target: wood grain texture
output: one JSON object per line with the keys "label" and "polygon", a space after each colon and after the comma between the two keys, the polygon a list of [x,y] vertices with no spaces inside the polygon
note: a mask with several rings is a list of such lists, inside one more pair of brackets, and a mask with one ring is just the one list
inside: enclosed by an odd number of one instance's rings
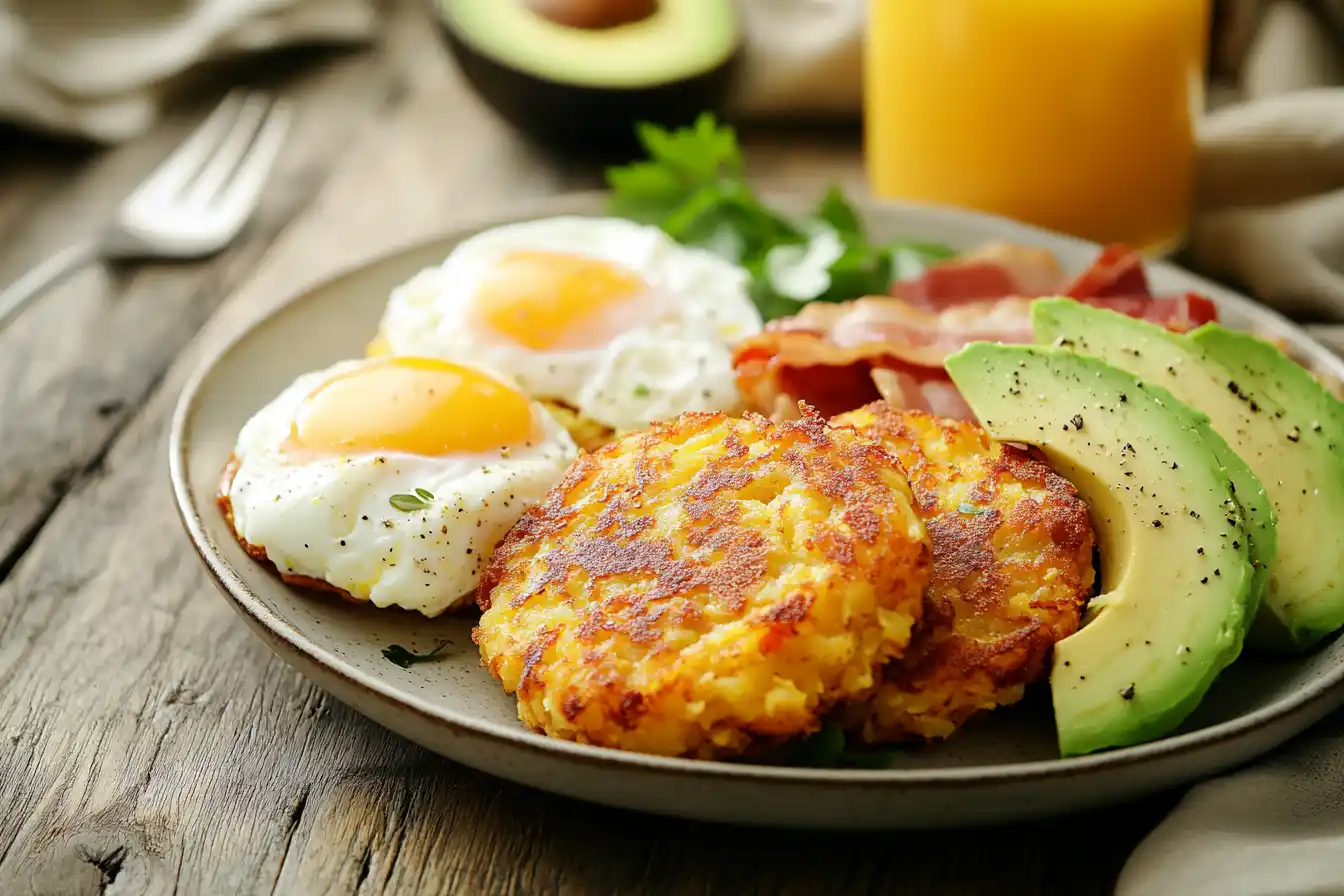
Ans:
{"label": "wood grain texture", "polygon": [[[188,372],[208,346],[301,286],[342,266],[519,199],[596,183],[596,172],[557,168],[520,143],[457,85],[413,2],[396,6],[379,49],[317,64],[288,78],[282,90],[300,102],[304,116],[257,224],[237,247],[202,264],[88,272],[53,295],[0,342],[0,593],[0,894],[390,893],[727,894],[1108,892],[1122,860],[1170,801],[1058,822],[979,832],[847,835],[752,830],[665,820],[580,804],[497,781],[422,751],[333,702],[268,652],[219,599],[180,530],[166,483],[164,437],[171,406]],[[33,161],[34,187],[17,200],[5,188],[23,173],[0,176],[0,281],[92,224],[92,217],[164,153],[191,121],[184,118],[147,141],[102,156]],[[853,134],[825,137],[750,133],[750,157],[761,178],[856,184],[860,176]]]}
{"label": "wood grain texture", "polygon": [[[411,63],[402,56],[406,45],[420,39],[418,22],[394,19],[380,55],[335,57],[330,63],[277,78],[280,88],[299,107],[295,130],[255,219],[240,239],[220,255],[202,262],[119,267],[92,266],[52,291],[0,335],[0,465],[0,578],[75,480],[85,474],[170,364],[226,295],[247,278],[278,235],[310,201],[361,121],[372,120],[404,101]],[[90,158],[81,166],[70,147],[33,146],[35,179],[16,169],[0,187],[0,225],[4,224],[12,182],[18,195],[42,190],[25,183],[49,183],[41,202],[0,246],[0,282],[10,282],[45,256],[102,228],[116,203],[194,127],[219,97],[207,96],[146,139]]]}

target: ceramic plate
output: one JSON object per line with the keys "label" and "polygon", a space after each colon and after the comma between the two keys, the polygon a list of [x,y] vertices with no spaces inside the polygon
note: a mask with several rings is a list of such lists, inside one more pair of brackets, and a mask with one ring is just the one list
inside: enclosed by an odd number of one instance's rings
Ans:
{"label": "ceramic plate", "polygon": [[[1270,660],[1245,657],[1224,674],[1198,711],[1178,733],[1157,742],[1079,758],[1059,759],[1046,693],[977,720],[944,745],[912,748],[888,770],[826,770],[657,758],[552,740],[522,729],[513,702],[481,667],[470,638],[471,618],[424,619],[417,614],[377,610],[292,590],[242,552],[222,520],[213,500],[220,471],[245,420],[300,373],[363,354],[390,290],[422,268],[437,263],[472,229],[437,239],[351,270],[287,302],[204,362],[183,391],[173,421],[170,455],[172,482],[187,532],[227,598],[253,630],[277,653],[329,692],[379,723],[453,760],[516,782],[598,803],[694,819],[799,827],[930,827],[1002,822],[1104,805],[1221,772],[1260,755],[1315,722],[1338,704],[1344,672],[1344,640],[1335,640],[1302,659]],[[1071,273],[1085,267],[1098,252],[1097,246],[992,217],[945,209],[873,203],[862,209],[871,231],[880,238],[910,237],[968,248],[992,238],[1039,245],[1052,250]],[[1283,338],[1300,360],[1344,378],[1344,364],[1283,319],[1229,291],[1168,265],[1152,263],[1148,273],[1156,292],[1198,291],[1217,300],[1225,323]],[[544,203],[482,226],[563,213],[600,214],[603,198],[587,194]],[[392,643],[423,652],[444,639],[450,643],[442,660],[399,669],[380,652]]]}

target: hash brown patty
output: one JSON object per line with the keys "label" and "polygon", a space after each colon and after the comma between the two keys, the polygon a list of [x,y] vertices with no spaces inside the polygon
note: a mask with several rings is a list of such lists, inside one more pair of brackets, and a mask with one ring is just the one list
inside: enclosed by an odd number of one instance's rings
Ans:
{"label": "hash brown patty", "polygon": [[653,754],[710,758],[739,755],[813,730],[836,703],[871,692],[882,664],[903,651],[921,611],[931,551],[904,476],[884,450],[849,429],[833,429],[808,408],[802,419],[778,425],[754,414],[738,420],[721,414],[689,413],[579,458],[561,483],[523,517],[492,555],[477,592],[483,615],[473,635],[489,671],[517,698],[519,718],[535,730],[570,740]]}
{"label": "hash brown patty", "polygon": [[1042,677],[1052,645],[1076,631],[1094,582],[1093,557],[1094,536],[1086,506],[1072,485],[1029,451],[992,441],[980,426],[875,403],[832,419],[885,446],[903,465],[933,547],[933,564],[923,620],[904,656],[885,667],[882,684],[870,698],[843,708],[840,721],[867,742],[878,743],[916,737],[936,740],[950,735],[974,714],[1019,701],[1027,684]]}

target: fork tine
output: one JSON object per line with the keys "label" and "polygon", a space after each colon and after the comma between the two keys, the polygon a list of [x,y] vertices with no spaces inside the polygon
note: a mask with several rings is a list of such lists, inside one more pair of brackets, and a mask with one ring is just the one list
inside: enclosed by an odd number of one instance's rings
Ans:
{"label": "fork tine", "polygon": [[169,195],[176,193],[195,175],[227,132],[243,105],[248,92],[242,89],[233,89],[207,118],[176,150],[155,169],[137,190],[137,194],[159,193]]}
{"label": "fork tine", "polygon": [[189,204],[205,204],[215,196],[233,173],[251,146],[272,104],[271,100],[263,95],[255,94],[247,97],[231,128],[218,143],[215,149],[194,179],[186,188],[184,197]]}
{"label": "fork tine", "polygon": [[213,204],[225,216],[237,219],[239,223],[252,213],[258,203],[268,176],[282,148],[293,118],[292,104],[282,99],[274,102],[267,117],[245,157],[239,162],[230,181],[223,187]]}

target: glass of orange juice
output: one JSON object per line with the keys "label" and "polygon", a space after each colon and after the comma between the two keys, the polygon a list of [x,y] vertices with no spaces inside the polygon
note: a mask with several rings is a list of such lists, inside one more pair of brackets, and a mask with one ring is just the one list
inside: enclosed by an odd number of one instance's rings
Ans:
{"label": "glass of orange juice", "polygon": [[992,212],[1101,242],[1121,242],[1156,253],[1177,246],[1186,230],[1192,191],[1196,121],[1203,108],[1203,79],[1211,0],[870,0],[865,73],[865,154],[871,188],[878,196],[967,207]]}

